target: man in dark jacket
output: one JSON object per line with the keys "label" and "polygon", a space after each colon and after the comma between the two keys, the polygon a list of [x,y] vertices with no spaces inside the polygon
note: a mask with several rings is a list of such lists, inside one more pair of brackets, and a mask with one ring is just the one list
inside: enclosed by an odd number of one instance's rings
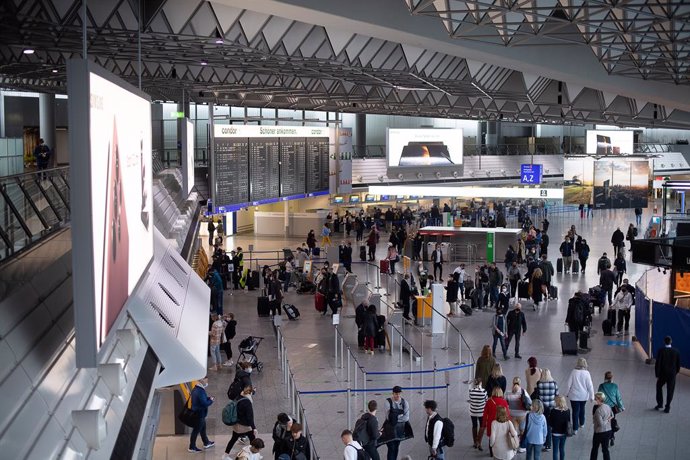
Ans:
{"label": "man in dark jacket", "polygon": [[664,412],[669,414],[674,392],[676,375],[679,373],[681,365],[680,362],[680,354],[678,350],[672,347],[672,339],[669,335],[664,338],[664,347],[657,352],[655,367],[655,374],[657,379],[656,392],[657,405],[654,409],[659,410],[663,407],[663,386],[667,385],[667,398]]}
{"label": "man in dark jacket", "polygon": [[607,256],[607,253],[604,252],[601,258],[598,260],[597,265],[597,274],[599,274],[609,266],[610,268],[611,264],[610,260]]}
{"label": "man in dark jacket", "polygon": [[277,420],[274,425],[272,436],[274,443],[272,451],[274,455],[274,460],[278,460],[279,455],[284,448],[291,435],[290,431],[293,421],[291,417],[284,413],[280,413],[277,417]]}
{"label": "man in dark jacket", "polygon": [[526,333],[526,329],[527,329],[525,316],[521,309],[521,305],[518,301],[515,305],[514,309],[509,312],[507,316],[507,332],[508,334],[506,342],[506,349],[509,348],[512,338],[515,337],[515,358],[522,359],[519,352],[521,335]]}
{"label": "man in dark jacket", "polygon": [[368,304],[365,299],[359,304],[358,304],[355,310],[355,322],[357,326],[358,330],[358,347],[363,350],[364,346],[364,332],[363,330]]}
{"label": "man in dark jacket", "polygon": [[[434,278],[438,280],[442,280],[443,270],[443,263],[445,262],[440,244],[436,244],[434,250],[431,255],[431,259],[433,263]],[[439,273],[438,278],[436,274],[438,269]]]}
{"label": "man in dark jacket", "polygon": [[445,288],[446,290],[446,302],[448,302],[450,309],[448,316],[453,316],[457,314],[458,283],[455,280],[452,274],[448,276],[447,284]]}
{"label": "man in dark jacket", "polygon": [[303,428],[301,424],[297,423],[293,423],[291,430],[291,435],[281,453],[287,455],[292,460],[298,460],[302,458],[309,459],[311,458],[310,451],[310,446],[307,438],[302,433]]}
{"label": "man in dark jacket", "polygon": [[613,233],[611,238],[611,242],[613,246],[614,250],[614,257],[617,257],[618,252],[620,247],[624,246],[625,236],[621,230],[619,226]]}
{"label": "man in dark jacket", "polygon": [[575,332],[577,341],[579,338],[579,334],[585,324],[586,311],[583,299],[580,292],[576,292],[574,296],[569,300],[566,318],[566,323],[570,332]]}
{"label": "man in dark jacket", "polygon": [[621,283],[627,270],[626,260],[624,258],[622,252],[619,252],[618,255],[614,261],[614,265],[616,269],[616,286],[620,286]]}
{"label": "man in dark jacket", "polygon": [[542,253],[541,257],[541,261],[539,263],[539,268],[541,269],[543,276],[543,280],[545,284],[549,287],[551,286],[552,278],[554,274],[554,270],[553,266],[551,262],[547,260],[547,254]]}
{"label": "man in dark jacket", "polygon": [[209,220],[207,227],[208,232],[209,236],[209,246],[213,246],[214,238],[214,233],[216,229],[215,224],[214,226],[213,220]]}
{"label": "man in dark jacket", "polygon": [[600,274],[600,278],[599,283],[604,291],[606,291],[608,298],[608,303],[610,307],[612,303],[613,286],[616,280],[616,276],[611,269],[611,265],[609,263],[604,270]]}
{"label": "man in dark jacket", "polygon": [[408,320],[412,320],[409,315],[410,311],[410,305],[412,294],[409,279],[410,281],[410,274],[406,272],[400,284],[399,301],[402,305],[403,311],[403,317]]}
{"label": "man in dark jacket", "polygon": [[342,299],[341,297],[342,293],[340,287],[340,282],[338,278],[337,274],[333,273],[332,267],[329,267],[327,275],[327,294],[326,294],[328,306],[331,308],[333,314],[336,314],[338,310],[342,305]]}
{"label": "man in dark jacket", "polygon": [[490,265],[488,270],[489,284],[490,306],[495,307],[498,301],[499,290],[501,285],[503,284],[503,275],[497,267],[495,262],[492,262]]}
{"label": "man in dark jacket", "polygon": [[377,450],[377,440],[380,436],[379,425],[376,415],[377,407],[377,403],[374,399],[368,402],[368,412],[362,415],[362,416],[356,423],[354,433],[355,438],[354,440],[359,442],[363,448],[369,455],[372,460],[381,460]]}
{"label": "man in dark jacket", "polygon": [[351,242],[347,241],[342,248],[342,262],[345,269],[348,273],[352,273],[351,265],[352,263],[352,249]]}
{"label": "man in dark jacket", "polygon": [[[51,151],[49,147],[45,143],[43,139],[41,138],[38,145],[34,148],[34,156],[38,170],[43,171],[47,169],[49,165],[50,161]],[[39,176],[41,180],[45,180],[47,178],[46,174],[41,172]]]}
{"label": "man in dark jacket", "polygon": [[571,266],[573,253],[574,249],[570,237],[566,237],[564,241],[561,244],[559,249],[562,257],[563,263],[563,270],[566,274],[570,273]]}

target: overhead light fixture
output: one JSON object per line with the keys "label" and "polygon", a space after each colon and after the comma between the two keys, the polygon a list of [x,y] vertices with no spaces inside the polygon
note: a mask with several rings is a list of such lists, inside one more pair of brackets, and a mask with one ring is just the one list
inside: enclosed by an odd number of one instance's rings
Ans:
{"label": "overhead light fixture", "polygon": [[441,178],[441,172],[437,171],[435,173],[436,178],[439,179]]}
{"label": "overhead light fixture", "polygon": [[486,170],[488,171],[486,171],[486,176],[489,177],[491,176],[491,171]]}
{"label": "overhead light fixture", "polygon": [[207,61],[201,61],[200,63],[202,66],[206,66],[208,64]]}
{"label": "overhead light fixture", "polygon": [[456,179],[460,176],[459,175],[458,171],[453,171],[453,173],[452,174],[455,179]]}
{"label": "overhead light fixture", "polygon": [[381,182],[383,182],[384,179],[383,176],[379,175],[378,177],[378,181]]}
{"label": "overhead light fixture", "polygon": [[508,175],[506,174],[506,170],[505,169],[501,169],[501,174],[504,176]]}
{"label": "overhead light fixture", "polygon": [[52,73],[58,73],[58,70],[56,69],[52,69]]}
{"label": "overhead light fixture", "polygon": [[35,53],[35,50],[30,48],[28,48],[23,50],[23,54],[30,55]]}
{"label": "overhead light fixture", "polygon": [[422,179],[423,178],[423,174],[420,172],[418,172],[416,176],[418,179]]}
{"label": "overhead light fixture", "polygon": [[222,35],[218,29],[216,29],[216,37],[214,43],[220,45],[224,44],[224,40]]}
{"label": "overhead light fixture", "polygon": [[398,177],[398,179],[402,181],[404,179],[404,175],[401,173],[399,173],[397,177]]}

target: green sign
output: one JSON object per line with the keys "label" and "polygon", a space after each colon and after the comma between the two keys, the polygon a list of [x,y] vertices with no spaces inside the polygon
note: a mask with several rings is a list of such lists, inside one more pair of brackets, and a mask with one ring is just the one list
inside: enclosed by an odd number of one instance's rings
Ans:
{"label": "green sign", "polygon": [[487,263],[491,263],[494,262],[495,251],[494,246],[494,242],[495,234],[492,232],[488,232],[486,235],[487,240],[486,241],[486,257]]}
{"label": "green sign", "polygon": [[184,112],[171,112],[170,114],[171,118],[183,118],[185,117]]}

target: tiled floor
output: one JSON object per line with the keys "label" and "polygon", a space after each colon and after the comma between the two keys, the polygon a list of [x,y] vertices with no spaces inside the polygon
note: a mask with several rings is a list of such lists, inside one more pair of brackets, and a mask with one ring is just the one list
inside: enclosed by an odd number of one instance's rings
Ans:
{"label": "tiled floor", "polygon": [[[611,452],[614,459],[686,458],[690,442],[684,430],[690,421],[690,379],[678,376],[672,413],[668,415],[650,410],[655,404],[655,382],[653,369],[644,363],[626,336],[622,344],[610,344],[600,331],[602,317],[596,314],[594,322],[596,332],[590,341],[591,350],[586,356],[595,386],[602,382],[604,371],[612,370],[623,395],[626,412],[619,417],[621,428]],[[598,211],[592,219],[581,221],[578,215],[551,218],[551,243],[549,251],[554,261],[560,241],[559,237],[572,223],[589,242],[591,249],[590,263],[586,275],[556,275],[556,283],[559,287],[559,299],[537,313],[526,307],[528,331],[521,343],[522,360],[511,359],[502,363],[506,377],[523,376],[528,356],[537,356],[540,367],[550,367],[556,380],[562,385],[575,363],[575,358],[561,356],[559,334],[563,330],[567,301],[575,291],[597,285],[596,260],[604,251],[611,253],[610,237],[616,226],[626,227],[634,218],[631,211]],[[346,371],[337,367],[333,357],[334,331],[329,317],[320,317],[314,309],[312,297],[289,292],[285,300],[300,307],[302,318],[298,321],[284,323],[283,330],[287,340],[290,362],[301,391],[343,389],[348,387]],[[239,321],[238,336],[261,334],[267,337],[258,354],[266,364],[263,373],[254,377],[259,389],[255,398],[255,408],[259,432],[270,432],[276,414],[288,408],[277,365],[276,342],[272,333],[270,320],[256,317],[256,292],[242,292],[226,298],[226,308],[236,313]],[[343,458],[339,434],[347,425],[346,398],[342,395],[305,396],[306,414],[320,458],[327,460]],[[450,416],[456,425],[456,446],[448,450],[447,459],[488,457],[487,449],[482,454],[471,448],[471,426],[468,414],[466,372],[449,374]],[[412,423],[417,438],[402,444],[400,455],[410,454],[413,459],[426,459],[428,455],[422,432],[424,424],[422,401],[433,397],[430,391],[409,391],[404,394],[412,406]],[[459,327],[476,356],[483,345],[490,342],[489,324],[492,313],[480,312],[468,317],[453,318],[453,323]],[[408,327],[409,337],[416,349],[424,351],[424,368],[430,369],[434,360],[440,367],[457,362],[457,349],[441,350],[431,348],[431,337]],[[588,403],[586,428],[566,442],[567,457],[573,459],[588,458],[592,442],[591,407]],[[411,381],[405,376],[368,376],[366,387],[387,389],[367,394],[366,399],[376,399],[382,404],[390,387],[398,383],[403,387],[420,384],[418,375]],[[355,355],[366,370],[400,370],[398,353],[396,349],[393,354]],[[186,438],[177,437],[157,440],[154,458],[186,458]],[[297,247],[298,239],[286,240],[236,237],[227,242],[229,246],[254,244],[256,248],[279,249],[286,245]],[[220,374],[212,373],[209,392],[223,399],[233,372],[224,369]],[[351,306],[343,312],[340,330],[356,350],[356,338]],[[218,421],[222,403],[211,411],[209,430],[219,441],[229,430]],[[634,265],[628,259],[630,280],[634,282],[646,268]],[[356,419],[362,411],[363,399],[357,396],[352,403],[352,420]],[[444,390],[436,392],[441,412],[445,416],[446,399]],[[208,458],[221,458],[223,445],[201,456]],[[355,264],[354,269],[361,281],[365,278],[363,265]],[[424,375],[423,385],[432,385],[432,376]],[[402,369],[407,371],[409,364],[406,358]],[[445,376],[438,376],[438,383],[445,382]],[[264,457],[270,458],[270,447]],[[380,452],[385,457],[385,446]]]}

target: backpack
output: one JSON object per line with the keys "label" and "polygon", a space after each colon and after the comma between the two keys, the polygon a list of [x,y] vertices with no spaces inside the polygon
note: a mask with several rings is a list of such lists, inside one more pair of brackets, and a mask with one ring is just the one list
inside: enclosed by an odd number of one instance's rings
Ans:
{"label": "backpack", "polygon": [[353,445],[349,443],[347,447],[351,447],[356,450],[357,454],[357,460],[371,460],[371,456],[363,449],[359,449]]}
{"label": "backpack", "polygon": [[369,441],[369,436],[367,428],[368,420],[362,417],[357,420],[353,432],[353,439],[363,445],[367,444]]}
{"label": "backpack", "polygon": [[454,432],[454,423],[448,418],[442,418],[441,420],[443,423],[441,438],[443,442],[443,445],[449,447],[453,447],[455,439]]}
{"label": "backpack", "polygon": [[230,400],[235,400],[240,394],[243,388],[242,389],[242,384],[241,380],[236,378],[231,384],[228,389],[227,391],[227,395]]}
{"label": "backpack", "polygon": [[574,318],[576,323],[579,324],[583,324],[584,322],[584,311],[582,303],[579,300],[576,304],[574,312]]}
{"label": "backpack", "polygon": [[232,400],[226,404],[222,411],[222,422],[226,425],[230,426],[234,425],[238,423],[238,402],[245,398],[240,398],[236,400]]}

